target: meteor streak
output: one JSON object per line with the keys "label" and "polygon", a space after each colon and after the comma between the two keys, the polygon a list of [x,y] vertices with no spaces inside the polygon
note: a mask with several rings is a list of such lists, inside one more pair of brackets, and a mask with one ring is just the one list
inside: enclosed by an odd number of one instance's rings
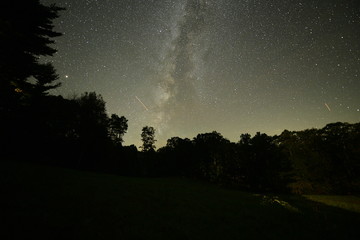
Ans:
{"label": "meteor streak", "polygon": [[330,111],[328,112],[331,112],[331,110],[327,103],[325,103],[326,108]]}
{"label": "meteor streak", "polygon": [[135,97],[146,110],[149,111],[149,110],[143,102],[136,96]]}

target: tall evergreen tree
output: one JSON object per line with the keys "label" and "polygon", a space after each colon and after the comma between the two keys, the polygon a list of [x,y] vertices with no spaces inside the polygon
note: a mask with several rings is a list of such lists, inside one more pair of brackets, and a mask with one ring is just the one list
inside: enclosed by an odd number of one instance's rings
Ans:
{"label": "tall evergreen tree", "polygon": [[6,0],[0,2],[0,87],[0,109],[7,109],[24,97],[34,95],[41,95],[46,94],[48,90],[58,87],[60,84],[54,82],[59,78],[52,64],[48,62],[41,61],[41,57],[52,56],[57,51],[50,45],[54,43],[53,38],[62,35],[54,30],[53,20],[59,17],[59,11],[64,9],[55,5],[45,6],[37,0],[22,0],[12,1]]}

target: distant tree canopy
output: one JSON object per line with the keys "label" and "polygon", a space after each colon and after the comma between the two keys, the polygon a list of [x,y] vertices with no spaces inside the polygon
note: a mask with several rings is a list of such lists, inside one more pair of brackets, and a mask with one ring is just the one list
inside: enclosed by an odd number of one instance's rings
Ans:
{"label": "distant tree canopy", "polygon": [[[73,123],[74,131],[78,137],[75,141],[79,144],[81,151],[81,162],[87,162],[86,158],[98,161],[102,158],[106,158],[113,147],[121,147],[122,139],[128,128],[127,122],[128,120],[123,116],[120,117],[114,113],[109,118],[106,110],[106,104],[101,95],[94,92],[86,92],[79,97],[73,100],[77,106],[77,111],[74,112],[76,121]],[[93,163],[94,167],[96,167]]]}
{"label": "distant tree canopy", "polygon": [[1,1],[0,7],[0,98],[1,108],[6,108],[23,98],[29,96],[46,94],[48,90],[59,86],[59,83],[54,83],[58,78],[55,69],[51,63],[41,63],[41,56],[51,56],[57,51],[50,45],[54,43],[53,38],[60,36],[61,34],[53,30],[53,20],[59,17],[58,12],[64,9],[55,5],[47,6],[42,5],[39,0],[18,0],[16,1]]}
{"label": "distant tree canopy", "polygon": [[238,143],[233,143],[223,137],[220,133],[214,132],[199,134],[192,140],[175,137],[169,139],[166,146],[159,149],[158,153],[161,160],[161,165],[167,169],[161,171],[166,173],[170,172],[176,175],[191,176],[204,179],[221,184],[230,185],[254,191],[288,191],[299,194],[310,193],[316,194],[355,193],[360,192],[360,123],[351,124],[338,122],[329,124],[321,129],[306,129],[302,131],[284,131],[278,136],[271,136],[258,132],[253,137],[249,134],[241,134]]}
{"label": "distant tree canopy", "polygon": [[79,132],[79,136],[86,141],[92,141],[96,139],[105,139],[108,135],[108,117],[106,111],[105,102],[100,94],[99,96],[94,92],[86,92],[80,96],[82,97],[77,98],[76,101],[79,106],[79,112],[78,112],[80,124]]}
{"label": "distant tree canopy", "polygon": [[199,163],[199,168],[201,175],[202,175],[212,181],[216,181],[223,176],[224,167],[226,167],[221,163],[226,163],[227,159],[226,155],[228,154],[227,150],[227,146],[229,146],[230,141],[224,138],[220,133],[215,131],[208,133],[198,134],[193,140],[195,148],[195,152],[197,156]]}
{"label": "distant tree canopy", "polygon": [[337,122],[328,124],[322,129],[308,129],[301,131],[295,131],[291,132],[286,130],[274,140],[282,149],[291,164],[291,172],[292,182],[289,186],[293,193],[346,193],[350,191],[360,190],[360,123],[353,124]]}
{"label": "distant tree canopy", "polygon": [[143,152],[145,152],[154,151],[156,147],[155,146],[155,141],[156,143],[155,136],[155,129],[152,127],[146,126],[142,128],[141,138],[143,143],[143,144],[141,147]]}

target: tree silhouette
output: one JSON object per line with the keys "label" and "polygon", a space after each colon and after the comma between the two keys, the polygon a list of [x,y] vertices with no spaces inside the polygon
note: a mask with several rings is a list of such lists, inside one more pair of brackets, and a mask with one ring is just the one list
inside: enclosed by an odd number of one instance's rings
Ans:
{"label": "tree silhouette", "polygon": [[85,92],[81,97],[76,100],[79,106],[79,113],[80,127],[79,136],[84,140],[88,141],[97,140],[97,141],[101,138],[106,138],[107,136],[108,117],[107,116],[105,104],[106,104],[101,95],[98,95],[94,92]]}
{"label": "tree silhouette", "polygon": [[162,158],[162,164],[164,175],[173,175],[190,176],[194,176],[196,171],[196,166],[195,165],[196,161],[194,158],[194,149],[191,140],[187,138],[183,139],[179,137],[173,137],[168,139],[166,145],[158,150],[159,157]]}
{"label": "tree silhouette", "polygon": [[112,114],[109,120],[109,134],[114,143],[118,145],[121,145],[123,141],[123,136],[126,132],[128,128],[128,124],[127,123],[128,121],[124,116],[120,117],[118,115],[114,114]]}
{"label": "tree silhouette", "polygon": [[250,158],[246,159],[245,165],[246,169],[246,181],[250,184],[252,188],[260,190],[269,190],[279,186],[281,180],[279,175],[282,170],[282,157],[277,147],[273,142],[273,138],[269,136],[264,133],[257,132],[254,137],[250,141],[250,149],[251,153]]}
{"label": "tree silhouette", "polygon": [[196,156],[199,166],[200,174],[211,181],[220,181],[224,174],[225,165],[227,164],[228,158],[227,154],[229,153],[227,146],[229,146],[230,141],[224,138],[220,133],[215,131],[208,133],[198,134],[193,140],[195,148]]}
{"label": "tree silhouette", "polygon": [[56,51],[50,44],[54,43],[53,38],[62,35],[54,31],[52,21],[59,16],[58,12],[63,9],[55,5],[47,6],[42,5],[38,0],[19,0],[17,1],[2,1],[0,5],[0,37],[1,41],[0,48],[0,107],[5,109],[11,107],[11,104],[27,97],[34,95],[43,95],[50,89],[58,87],[60,83],[54,83],[58,78],[55,69],[51,63],[44,63],[40,61],[42,56],[52,56]]}
{"label": "tree silhouette", "polygon": [[152,127],[146,126],[142,128],[141,138],[143,142],[143,145],[139,148],[142,148],[142,151],[145,152],[154,151],[156,147],[154,145],[156,141],[155,138],[155,129]]}
{"label": "tree silhouette", "polygon": [[242,145],[246,145],[246,146],[250,145],[251,137],[251,135],[247,133],[246,134],[242,134],[240,135],[240,139],[239,144]]}
{"label": "tree silhouette", "polygon": [[[106,112],[105,103],[101,95],[98,95],[94,92],[85,92],[80,98],[76,99],[79,108],[78,115],[78,128],[79,142],[81,150],[81,155],[78,160],[78,165],[84,167],[93,168],[96,166],[96,162],[104,158],[105,148],[108,142],[108,117]],[[87,160],[85,162],[82,160]]]}
{"label": "tree silhouette", "polygon": [[63,9],[55,5],[47,6],[42,5],[39,0],[24,0],[10,1],[6,0],[0,2],[0,122],[0,151],[10,154],[15,151],[20,154],[29,154],[32,152],[41,153],[38,149],[45,142],[50,143],[49,138],[53,138],[48,130],[48,126],[53,126],[57,124],[50,121],[47,105],[55,99],[43,99],[48,90],[60,85],[55,82],[58,78],[55,70],[51,63],[45,61],[42,57],[48,57],[53,55],[57,51],[50,45],[54,43],[54,38],[60,36],[61,34],[53,30],[53,20],[59,16],[58,13]]}
{"label": "tree silhouette", "polygon": [[286,130],[276,139],[277,143],[282,149],[291,164],[292,170],[291,174],[292,182],[288,185],[291,191],[298,194],[311,193],[321,194],[328,193],[341,193],[356,192],[359,187],[359,161],[360,157],[359,150],[360,137],[359,124],[337,123],[331,123],[320,129],[308,129],[301,131],[296,131],[290,132]]}

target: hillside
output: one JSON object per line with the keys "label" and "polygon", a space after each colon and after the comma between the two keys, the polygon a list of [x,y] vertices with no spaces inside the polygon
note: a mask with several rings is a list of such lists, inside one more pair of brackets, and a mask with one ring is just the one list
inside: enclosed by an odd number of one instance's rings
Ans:
{"label": "hillside", "polygon": [[131,178],[22,163],[0,162],[0,186],[1,191],[0,212],[4,224],[0,235],[1,239],[45,238],[50,239],[243,239],[357,239],[359,235],[360,214],[310,201],[298,196],[266,196],[221,188],[207,183],[187,179],[173,178]]}

